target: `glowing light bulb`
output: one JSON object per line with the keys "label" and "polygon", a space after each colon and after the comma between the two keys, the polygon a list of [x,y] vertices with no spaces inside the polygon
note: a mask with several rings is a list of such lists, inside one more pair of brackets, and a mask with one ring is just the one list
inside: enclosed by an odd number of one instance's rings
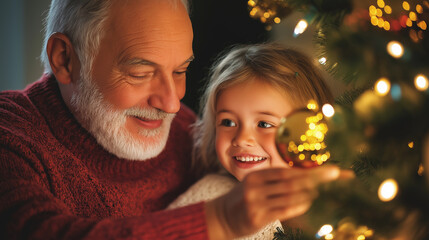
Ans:
{"label": "glowing light bulb", "polygon": [[387,14],[391,14],[392,12],[392,8],[388,5],[387,4],[384,8],[384,10],[386,13]]}
{"label": "glowing light bulb", "polygon": [[419,91],[424,91],[428,89],[428,84],[429,86],[428,79],[425,75],[421,74],[420,74],[415,77],[414,82],[416,89],[421,90]]}
{"label": "glowing light bulb", "polygon": [[308,25],[307,21],[303,19],[299,21],[296,26],[294,30],[294,35],[295,37],[301,34],[307,29]]}
{"label": "glowing light bulb", "polygon": [[334,237],[333,234],[329,233],[331,234],[327,234],[325,237],[326,240],[333,240]]}
{"label": "glowing light bulb", "polygon": [[325,65],[327,60],[325,57],[322,57],[318,60],[320,64]]}
{"label": "glowing light bulb", "polygon": [[406,1],[405,0],[402,4],[403,9],[407,11],[409,11],[410,10],[410,6],[408,2]]}
{"label": "glowing light bulb", "polygon": [[335,111],[332,105],[328,104],[324,104],[322,108],[322,110],[323,114],[327,117],[332,117],[335,113]]}
{"label": "glowing light bulb", "polygon": [[310,110],[316,110],[318,109],[318,105],[316,101],[312,100],[310,100],[307,105],[307,108]]}
{"label": "glowing light bulb", "polygon": [[404,48],[403,48],[402,44],[396,41],[390,41],[387,45],[387,50],[389,54],[393,57],[398,58],[402,57],[404,52]]}
{"label": "glowing light bulb", "polygon": [[275,23],[278,24],[282,21],[281,20],[279,17],[275,17],[274,20]]}
{"label": "glowing light bulb", "polygon": [[324,236],[332,232],[333,231],[333,227],[331,225],[327,224],[325,225],[323,225],[318,232],[317,235],[320,237]]}
{"label": "glowing light bulb", "polygon": [[390,89],[390,84],[389,80],[385,78],[380,78],[375,84],[375,90],[378,95],[383,96],[387,95],[389,93]]}
{"label": "glowing light bulb", "polygon": [[398,187],[397,182],[393,179],[387,179],[381,183],[379,188],[378,191],[378,196],[380,200],[385,202],[390,201],[396,197],[398,191]]}
{"label": "glowing light bulb", "polygon": [[365,240],[366,239],[364,235],[359,235],[357,238],[357,240]]}

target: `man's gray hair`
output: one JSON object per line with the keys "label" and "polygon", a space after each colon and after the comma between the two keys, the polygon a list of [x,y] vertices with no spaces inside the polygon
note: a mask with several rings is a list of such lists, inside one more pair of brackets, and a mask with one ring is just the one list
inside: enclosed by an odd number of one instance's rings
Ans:
{"label": "man's gray hair", "polygon": [[[48,57],[46,51],[47,44],[50,37],[53,33],[58,32],[62,33],[69,37],[72,44],[81,64],[82,70],[89,72],[92,68],[92,62],[98,52],[100,41],[104,33],[104,23],[107,19],[109,10],[114,0],[52,0],[48,14],[45,20],[45,28],[44,41],[41,56],[41,60],[44,66],[45,73],[52,73]],[[180,0],[185,6],[189,12],[189,7],[188,0]],[[177,2],[174,0],[167,0],[173,2]]]}

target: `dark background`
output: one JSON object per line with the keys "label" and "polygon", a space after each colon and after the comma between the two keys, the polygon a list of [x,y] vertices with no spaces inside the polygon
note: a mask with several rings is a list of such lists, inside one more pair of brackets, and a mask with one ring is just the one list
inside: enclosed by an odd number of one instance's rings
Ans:
{"label": "dark background", "polygon": [[209,68],[220,52],[233,44],[262,42],[268,40],[268,33],[265,29],[265,27],[261,22],[250,17],[247,7],[247,0],[193,0],[191,3],[191,10],[190,14],[194,30],[194,49],[195,60],[191,63],[188,74],[186,95],[182,101],[183,102],[197,112],[199,107],[199,97],[201,94],[201,90],[204,85]]}

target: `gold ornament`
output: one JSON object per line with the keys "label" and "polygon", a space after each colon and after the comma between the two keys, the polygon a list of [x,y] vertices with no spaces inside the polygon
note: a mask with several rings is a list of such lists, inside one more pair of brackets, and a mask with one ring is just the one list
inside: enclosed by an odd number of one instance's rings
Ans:
{"label": "gold ornament", "polygon": [[327,161],[330,157],[330,154],[324,141],[328,130],[328,126],[325,117],[322,112],[318,112],[317,104],[314,102],[309,104],[307,109],[300,110],[282,119],[276,135],[276,145],[279,152],[283,159],[291,166],[302,167],[307,168],[321,165]]}

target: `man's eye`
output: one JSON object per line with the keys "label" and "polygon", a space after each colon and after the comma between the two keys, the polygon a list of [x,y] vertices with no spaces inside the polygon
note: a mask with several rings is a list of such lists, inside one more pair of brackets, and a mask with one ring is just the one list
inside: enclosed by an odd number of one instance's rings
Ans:
{"label": "man's eye", "polygon": [[223,119],[220,124],[222,126],[231,127],[235,127],[236,125],[237,124],[233,121],[229,119]]}
{"label": "man's eye", "polygon": [[187,74],[188,70],[183,70],[185,71],[179,71],[173,72],[178,75],[182,75]]}
{"label": "man's eye", "polygon": [[271,124],[263,121],[259,121],[261,122],[258,122],[258,127],[263,128],[270,128],[275,126]]}
{"label": "man's eye", "polygon": [[144,79],[152,77],[154,73],[152,72],[148,72],[150,73],[130,73],[129,76],[135,78],[140,79]]}

